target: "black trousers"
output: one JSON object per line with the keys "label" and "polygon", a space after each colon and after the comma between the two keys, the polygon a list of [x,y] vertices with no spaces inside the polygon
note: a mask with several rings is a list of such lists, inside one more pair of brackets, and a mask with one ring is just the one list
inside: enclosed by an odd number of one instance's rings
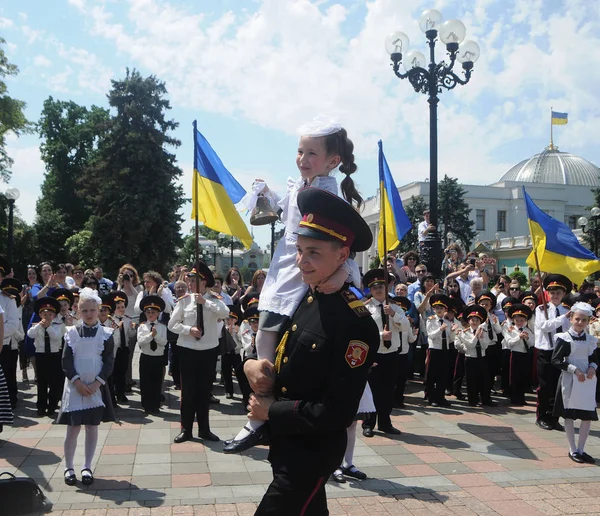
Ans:
{"label": "black trousers", "polygon": [[518,405],[523,405],[525,402],[525,393],[530,383],[529,358],[527,353],[522,353],[511,350],[509,360],[510,360],[509,367],[509,390],[511,403]]}
{"label": "black trousers", "polygon": [[234,351],[222,354],[221,359],[221,374],[224,381],[225,392],[232,395],[234,391],[233,386],[233,373],[241,363],[241,358],[239,354]]}
{"label": "black trousers", "polygon": [[255,516],[329,516],[325,488],[327,477],[296,477],[292,479],[289,475],[273,471],[274,477],[258,507]]}
{"label": "black trousers", "polygon": [[454,344],[452,343],[448,352],[449,354],[448,360],[446,366],[445,386],[445,390],[453,393],[453,387],[455,366],[458,353],[454,346]]}
{"label": "black trousers", "polygon": [[170,373],[176,386],[180,387],[180,367],[179,348],[177,345],[176,341],[169,341],[170,355]]}
{"label": "black trousers", "polygon": [[198,421],[199,430],[201,433],[210,431],[209,418],[209,404],[219,348],[217,347],[207,350],[194,350],[183,347],[179,348],[181,375],[181,400],[180,409],[182,430],[192,432],[194,419]]}
{"label": "black trousers", "polygon": [[511,361],[511,357],[512,351],[509,349],[502,349],[501,368],[501,389],[504,395],[510,396],[510,379]]}
{"label": "black trousers", "polygon": [[243,399],[243,406],[246,407],[249,402],[249,397],[252,392],[249,382],[247,378],[243,369],[243,363],[240,358],[240,362],[236,368],[236,378],[238,382]]}
{"label": "black trousers", "polygon": [[408,369],[408,354],[398,354],[398,373],[396,381],[395,393],[394,398],[395,403],[404,403],[404,395],[407,381]]}
{"label": "black trousers", "polygon": [[490,388],[494,388],[495,380],[496,376],[500,375],[501,369],[502,355],[502,351],[501,344],[497,342],[487,347],[485,351],[487,359],[487,362],[490,380]]}
{"label": "black trousers", "polygon": [[455,396],[460,396],[461,394],[462,386],[465,375],[465,355],[462,353],[457,353],[453,369],[453,382],[452,391]]}
{"label": "black trousers", "polygon": [[431,348],[427,350],[427,365],[425,381],[425,391],[427,398],[430,402],[442,402],[445,398],[445,391],[448,363],[450,359],[450,355],[448,350],[445,351]]}
{"label": "black trousers", "polygon": [[491,402],[490,391],[490,378],[488,364],[488,357],[486,356],[481,358],[465,357],[465,372],[467,384],[467,394],[469,404],[476,405],[480,400],[482,404],[487,404]]}
{"label": "black trousers", "polygon": [[14,409],[17,403],[17,394],[18,390],[17,381],[17,374],[18,350],[11,350],[9,345],[4,345],[0,354],[0,365],[4,373],[7,385],[11,405]]}
{"label": "black trousers", "polygon": [[127,371],[129,364],[129,358],[130,352],[128,346],[121,346],[117,349],[112,376],[114,387],[114,392],[117,397],[125,396],[127,380]]}
{"label": "black trousers", "polygon": [[153,412],[160,410],[161,398],[161,391],[164,368],[164,358],[162,355],[154,356],[141,353],[139,365],[140,390],[141,394],[141,404],[145,411]]}
{"label": "black trousers", "polygon": [[51,354],[41,353],[36,353],[37,381],[37,409],[39,413],[56,410],[61,399],[64,385],[64,376],[62,368],[62,352],[49,353]]}
{"label": "black trousers", "polygon": [[551,359],[553,351],[549,350],[543,350],[537,349],[537,374],[538,378],[537,401],[537,408],[536,413],[537,419],[543,419],[549,422],[557,422],[558,418],[552,415],[553,411],[558,381],[560,376],[560,370],[551,364]]}
{"label": "black trousers", "polygon": [[377,412],[370,415],[368,419],[363,422],[362,427],[374,428],[376,423],[378,423],[378,428],[383,430],[392,426],[390,417],[393,407],[398,366],[398,354],[396,352],[387,354],[378,353],[375,360],[377,366],[373,368],[369,374],[369,383],[372,390],[374,402]]}

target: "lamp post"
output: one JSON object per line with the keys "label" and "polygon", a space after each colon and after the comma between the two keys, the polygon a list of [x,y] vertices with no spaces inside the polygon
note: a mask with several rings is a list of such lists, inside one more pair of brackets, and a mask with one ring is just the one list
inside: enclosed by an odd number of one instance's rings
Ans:
{"label": "lamp post", "polygon": [[[428,40],[429,52],[429,64],[423,53],[414,50],[408,51],[409,39],[404,32],[395,32],[386,38],[385,47],[391,58],[393,71],[398,78],[403,79],[407,78],[417,93],[422,93],[428,96],[430,120],[430,172],[429,176],[430,196],[430,222],[437,230],[428,233],[420,250],[421,259],[437,279],[441,276],[442,244],[437,228],[438,224],[438,159],[437,136],[437,107],[439,100],[438,95],[444,88],[450,90],[458,84],[465,85],[470,79],[474,62],[479,58],[480,52],[479,46],[473,41],[463,42],[466,32],[464,24],[458,20],[450,20],[443,22],[442,14],[433,8],[423,12],[419,20],[419,25]],[[438,37],[446,46],[450,63],[442,61],[437,63],[435,59],[435,45]],[[456,59],[462,64],[464,79],[455,74],[453,70]],[[402,63],[406,74],[399,71]]]}
{"label": "lamp post", "polygon": [[584,216],[580,217],[578,220],[578,224],[581,228],[582,232],[587,235],[592,245],[592,250],[597,257],[598,255],[598,246],[600,242],[600,207],[593,207],[590,211],[591,220]]}
{"label": "lamp post", "polygon": [[7,251],[7,259],[10,264],[12,264],[13,252],[14,228],[14,207],[16,200],[20,197],[20,193],[18,189],[14,188],[8,188],[5,194],[9,204],[8,232]]}

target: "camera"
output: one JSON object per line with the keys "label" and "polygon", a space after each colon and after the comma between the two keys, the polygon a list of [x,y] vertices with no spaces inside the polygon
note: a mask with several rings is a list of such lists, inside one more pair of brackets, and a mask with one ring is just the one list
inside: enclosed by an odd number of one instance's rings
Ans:
{"label": "camera", "polygon": [[124,273],[126,274],[123,274],[123,281],[131,281],[131,277],[128,273]]}
{"label": "camera", "polygon": [[469,261],[470,264],[474,266],[475,266],[476,262],[476,259],[475,258],[471,258]]}

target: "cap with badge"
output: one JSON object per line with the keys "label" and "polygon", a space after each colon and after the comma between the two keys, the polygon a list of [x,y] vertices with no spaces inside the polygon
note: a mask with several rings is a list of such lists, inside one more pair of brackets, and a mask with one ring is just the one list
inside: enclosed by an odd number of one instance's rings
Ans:
{"label": "cap with badge", "polygon": [[549,290],[553,290],[562,289],[567,293],[571,292],[573,287],[572,283],[566,276],[559,274],[550,274],[546,276],[543,282],[544,289]]}
{"label": "cap with badge", "polygon": [[334,194],[314,187],[302,189],[298,194],[297,199],[298,208],[302,216],[296,235],[313,239],[337,242],[355,252],[365,251],[371,247],[373,240],[373,236],[367,223],[351,204]]}
{"label": "cap with badge", "polygon": [[490,301],[492,308],[495,308],[497,304],[497,298],[492,292],[488,290],[481,291],[475,298],[476,305],[482,303],[480,302],[486,300]]}
{"label": "cap with badge", "polygon": [[533,312],[530,307],[521,303],[514,303],[509,307],[508,312],[508,317],[512,319],[516,316],[522,316],[529,320],[533,316]]}
{"label": "cap with badge", "polygon": [[402,296],[395,296],[392,298],[390,298],[393,302],[397,304],[406,312],[410,311],[413,305],[411,301],[406,297]]}
{"label": "cap with badge", "polygon": [[[363,278],[363,286],[370,289],[377,286],[381,285],[385,285],[385,276],[387,271],[381,268],[376,269],[372,269],[368,271],[365,274]],[[394,285],[395,281],[394,275],[387,273],[388,277],[387,282],[388,285]]]}
{"label": "cap with badge", "polygon": [[537,307],[538,301],[538,299],[536,295],[533,291],[526,291],[520,294],[519,301],[523,304],[526,300],[530,300],[534,302]]}
{"label": "cap with badge", "polygon": [[194,277],[198,276],[202,280],[206,281],[206,287],[210,288],[214,286],[215,282],[213,273],[206,263],[200,260],[192,267],[192,268],[187,274],[188,277]]}
{"label": "cap with badge", "polygon": [[115,307],[118,302],[123,302],[125,307],[127,307],[129,301],[127,295],[122,291],[118,290],[110,293],[109,296],[111,296]]}
{"label": "cap with badge", "polygon": [[10,273],[12,269],[11,265],[5,257],[0,255],[0,273],[3,277],[4,276]]}
{"label": "cap with badge", "polygon": [[70,307],[72,306],[74,299],[73,292],[67,289],[63,288],[57,288],[49,295],[54,298],[58,301],[67,301]]}
{"label": "cap with badge", "polygon": [[245,314],[248,309],[252,307],[258,307],[259,299],[259,294],[256,292],[252,292],[247,295],[243,297],[241,304],[242,310]]}
{"label": "cap with badge", "polygon": [[452,302],[450,298],[446,295],[444,294],[436,294],[431,296],[430,301],[430,305],[433,309],[437,306],[442,306],[446,308],[447,310],[450,309],[451,304]]}
{"label": "cap with badge", "polygon": [[459,317],[458,316],[464,309],[465,305],[461,298],[459,297],[455,297],[449,296],[450,303],[449,307],[449,311],[453,312],[455,317]]}
{"label": "cap with badge", "polygon": [[512,305],[519,303],[519,301],[517,298],[510,296],[506,296],[501,302],[501,307],[503,311],[505,311],[509,309]]}
{"label": "cap with badge", "polygon": [[482,323],[486,321],[488,316],[486,310],[482,306],[478,305],[470,305],[465,308],[462,314],[462,320],[467,321],[472,317],[476,317],[480,319]]}
{"label": "cap with badge", "polygon": [[115,306],[112,296],[110,294],[106,294],[101,296],[101,303],[99,307],[101,309],[107,309],[111,312],[110,313],[114,312]]}
{"label": "cap with badge", "polygon": [[259,312],[257,307],[249,307],[244,313],[244,319],[250,322],[253,321],[258,321],[259,319]]}
{"label": "cap with badge", "polygon": [[56,313],[60,312],[60,303],[55,298],[48,296],[44,296],[46,297],[39,298],[35,301],[34,305],[34,309],[35,313],[39,314],[43,311],[48,310]]}
{"label": "cap with badge", "polygon": [[163,299],[159,296],[155,295],[149,295],[145,297],[140,301],[140,308],[144,313],[148,309],[153,309],[157,310],[161,312],[165,310],[165,303]]}
{"label": "cap with badge", "polygon": [[10,296],[19,296],[23,287],[22,282],[14,278],[4,278],[0,284],[0,289],[5,293]]}
{"label": "cap with badge", "polygon": [[231,304],[233,305],[227,305],[229,310],[229,315],[228,317],[235,319],[235,324],[240,324],[242,319],[242,315],[241,311],[240,306],[236,304],[235,305]]}

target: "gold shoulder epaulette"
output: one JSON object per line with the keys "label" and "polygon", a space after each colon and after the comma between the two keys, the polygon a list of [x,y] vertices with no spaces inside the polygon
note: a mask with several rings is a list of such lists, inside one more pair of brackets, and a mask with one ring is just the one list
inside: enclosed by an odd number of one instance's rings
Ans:
{"label": "gold shoulder epaulette", "polygon": [[429,319],[432,320],[430,319],[434,319],[437,317],[434,315],[432,315],[427,318]]}
{"label": "gold shoulder epaulette", "polygon": [[370,313],[363,302],[363,301],[358,298],[355,293],[348,289],[344,289],[339,292],[346,303],[347,303],[349,308],[359,317],[363,317],[370,316]]}
{"label": "gold shoulder epaulette", "polygon": [[187,293],[182,296],[178,298],[177,297],[177,301],[178,301],[185,298],[190,296],[189,293]]}
{"label": "gold shoulder epaulette", "polygon": [[211,292],[212,296],[220,300],[224,299],[223,298],[222,296],[213,292]]}

